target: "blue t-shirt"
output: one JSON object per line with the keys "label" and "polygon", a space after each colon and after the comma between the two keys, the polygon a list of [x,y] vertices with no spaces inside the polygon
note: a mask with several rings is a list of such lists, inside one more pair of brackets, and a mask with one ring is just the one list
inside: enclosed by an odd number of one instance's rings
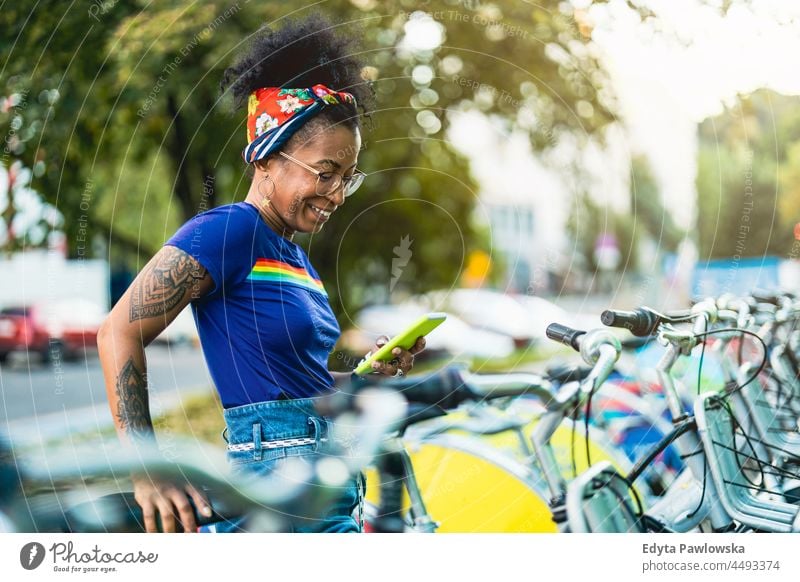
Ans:
{"label": "blue t-shirt", "polygon": [[277,234],[263,221],[255,207],[243,202],[211,209],[189,220],[165,244],[177,247],[190,255],[208,271],[216,286],[210,294],[191,303],[205,358],[225,408],[276,399],[283,393],[292,398],[306,398],[325,392],[333,386],[333,379],[327,368],[328,357],[341,333],[319,276],[301,247]]}

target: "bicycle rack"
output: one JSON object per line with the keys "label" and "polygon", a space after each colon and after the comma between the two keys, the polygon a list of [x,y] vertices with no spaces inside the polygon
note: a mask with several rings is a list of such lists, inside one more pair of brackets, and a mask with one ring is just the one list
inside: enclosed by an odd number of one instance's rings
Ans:
{"label": "bicycle rack", "polygon": [[783,502],[761,499],[755,494],[753,485],[745,478],[741,468],[731,423],[731,417],[719,395],[710,393],[703,395],[696,400],[694,407],[695,416],[709,468],[721,502],[727,513],[741,524],[763,531],[788,533],[800,531],[800,508]]}
{"label": "bicycle rack", "polygon": [[[790,432],[781,425],[780,411],[772,407],[766,402],[764,393],[759,382],[755,381],[741,389],[741,394],[747,405],[748,410],[761,439],[772,448],[773,456],[775,450],[779,449],[785,452],[785,456],[800,457],[800,435],[796,432]],[[745,365],[742,370],[740,382],[744,382],[752,374],[751,365]]]}
{"label": "bicycle rack", "polygon": [[632,507],[628,484],[622,476],[614,470],[610,462],[602,461],[594,465],[571,482],[567,488],[566,505],[567,517],[570,533],[608,533],[643,532],[644,530]]}

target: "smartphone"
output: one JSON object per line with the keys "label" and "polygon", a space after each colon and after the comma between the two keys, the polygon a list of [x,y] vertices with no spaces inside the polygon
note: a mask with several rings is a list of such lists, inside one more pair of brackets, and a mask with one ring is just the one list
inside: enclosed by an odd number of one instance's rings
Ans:
{"label": "smartphone", "polygon": [[364,361],[357,366],[354,371],[357,375],[363,375],[372,372],[371,365],[373,361],[387,361],[393,358],[392,350],[396,347],[400,347],[407,350],[413,347],[418,337],[427,335],[434,329],[446,320],[446,313],[432,312],[421,317],[405,330],[392,338],[377,351]]}

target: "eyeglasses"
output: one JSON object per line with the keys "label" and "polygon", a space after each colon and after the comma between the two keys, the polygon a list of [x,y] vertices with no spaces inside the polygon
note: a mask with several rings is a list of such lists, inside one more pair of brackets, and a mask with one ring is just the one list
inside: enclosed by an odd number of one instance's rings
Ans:
{"label": "eyeglasses", "polygon": [[318,196],[329,197],[342,186],[344,197],[348,197],[354,193],[360,186],[363,182],[366,175],[362,172],[357,170],[350,176],[344,176],[335,172],[322,172],[281,151],[278,154],[313,173],[317,176],[316,187],[316,192]]}

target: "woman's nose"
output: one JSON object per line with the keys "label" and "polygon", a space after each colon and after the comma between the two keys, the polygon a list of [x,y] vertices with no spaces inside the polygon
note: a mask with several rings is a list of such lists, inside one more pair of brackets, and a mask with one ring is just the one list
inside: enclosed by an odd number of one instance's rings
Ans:
{"label": "woman's nose", "polygon": [[337,206],[341,206],[344,202],[345,197],[344,194],[344,184],[340,184],[335,190],[326,196],[332,202]]}

